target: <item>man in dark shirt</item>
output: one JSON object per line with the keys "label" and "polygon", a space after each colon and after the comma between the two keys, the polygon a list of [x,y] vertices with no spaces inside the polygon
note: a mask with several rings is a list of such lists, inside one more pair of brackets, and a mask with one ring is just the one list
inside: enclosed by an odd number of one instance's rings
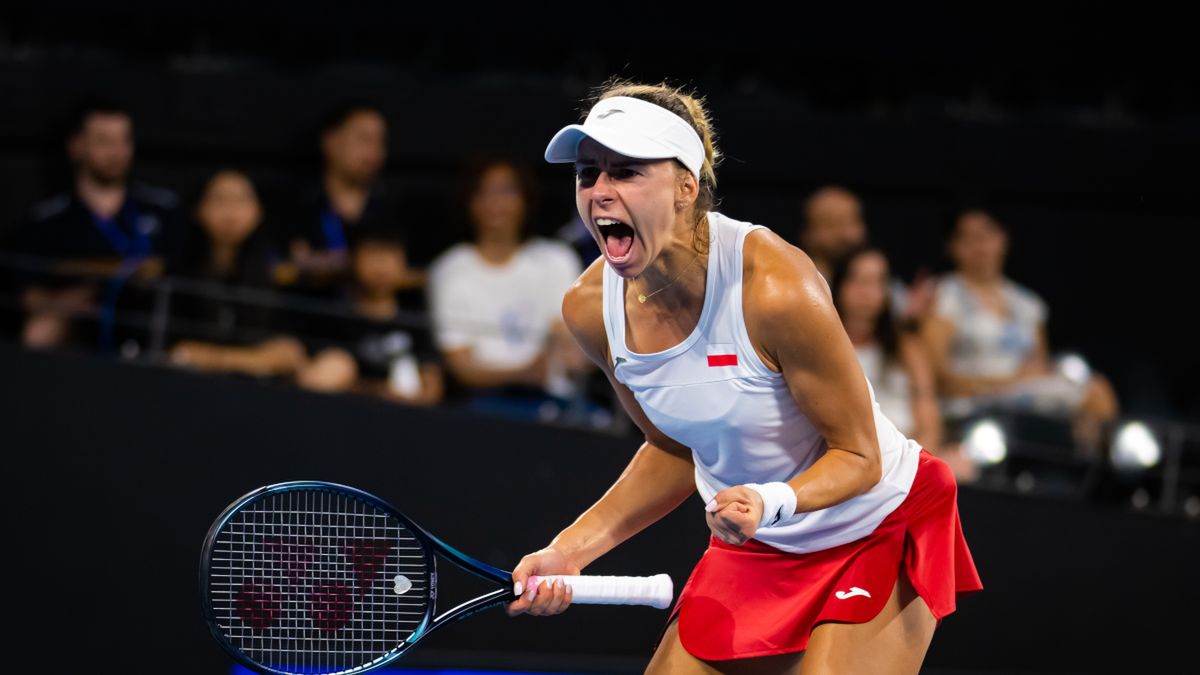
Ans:
{"label": "man in dark shirt", "polygon": [[[172,192],[129,180],[134,150],[133,128],[130,114],[121,107],[96,101],[79,107],[67,138],[66,150],[73,169],[74,187],[35,205],[4,248],[45,262],[42,272],[26,268],[20,276],[22,303],[27,312],[21,341],[29,347],[114,347],[124,332],[115,328],[118,301],[129,301],[134,294],[124,292],[125,281],[132,277],[153,278],[162,271],[164,258],[172,254],[177,243],[177,199]],[[94,277],[80,281],[80,276]]]}
{"label": "man in dark shirt", "polygon": [[338,109],[328,117],[322,129],[319,143],[325,166],[320,184],[302,196],[298,210],[287,225],[286,239],[291,260],[299,272],[301,285],[311,287],[335,287],[346,281],[349,269],[348,242],[362,229],[401,231],[400,217],[394,200],[384,189],[379,177],[387,158],[387,125],[382,113],[376,108],[363,104],[352,104]]}

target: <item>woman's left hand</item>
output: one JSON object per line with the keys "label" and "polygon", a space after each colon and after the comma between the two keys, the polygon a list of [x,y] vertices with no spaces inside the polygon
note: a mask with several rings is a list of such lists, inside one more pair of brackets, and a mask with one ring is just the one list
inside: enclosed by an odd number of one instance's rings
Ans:
{"label": "woman's left hand", "polygon": [[764,506],[761,497],[755,490],[742,486],[735,486],[718,492],[706,507],[706,518],[713,535],[723,542],[734,545],[740,545],[752,537],[759,527]]}

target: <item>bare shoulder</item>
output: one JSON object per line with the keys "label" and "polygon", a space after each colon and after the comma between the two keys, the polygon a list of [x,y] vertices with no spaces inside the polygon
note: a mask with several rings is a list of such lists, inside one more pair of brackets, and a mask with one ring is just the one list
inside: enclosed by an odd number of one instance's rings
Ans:
{"label": "bare shoulder", "polygon": [[608,366],[608,346],[603,317],[603,277],[604,261],[601,256],[589,265],[565,293],[562,305],[562,313],[564,322],[580,346],[592,361],[603,368]]}
{"label": "bare shoulder", "polygon": [[832,308],[832,300],[828,284],[807,254],[767,228],[760,228],[747,233],[743,248],[743,263],[744,305],[747,318],[755,317],[765,319],[803,314],[814,310],[825,311]]}

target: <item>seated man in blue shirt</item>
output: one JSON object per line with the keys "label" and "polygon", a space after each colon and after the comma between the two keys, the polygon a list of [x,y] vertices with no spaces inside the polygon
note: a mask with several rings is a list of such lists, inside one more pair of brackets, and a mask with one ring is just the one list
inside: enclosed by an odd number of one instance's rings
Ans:
{"label": "seated man in blue shirt", "polygon": [[381,111],[367,103],[351,103],[334,110],[324,121],[319,141],[323,164],[320,182],[303,190],[295,210],[286,220],[281,239],[287,242],[291,262],[299,276],[298,282],[302,290],[328,289],[331,297],[336,297],[338,289],[349,280],[350,258],[348,242],[355,238],[360,230],[388,230],[403,235],[397,200],[385,188],[380,177],[387,158],[387,122]]}
{"label": "seated man in blue shirt", "polygon": [[113,348],[121,338],[113,317],[125,280],[135,275],[150,279],[160,274],[166,257],[173,254],[177,239],[177,199],[173,192],[129,180],[134,151],[133,125],[130,113],[118,106],[103,102],[91,102],[80,107],[73,117],[65,147],[73,170],[74,186],[32,207],[26,220],[3,248],[40,259],[46,266],[42,273],[27,270],[21,274],[22,303],[27,313],[21,335],[23,345],[39,348],[60,347]]}

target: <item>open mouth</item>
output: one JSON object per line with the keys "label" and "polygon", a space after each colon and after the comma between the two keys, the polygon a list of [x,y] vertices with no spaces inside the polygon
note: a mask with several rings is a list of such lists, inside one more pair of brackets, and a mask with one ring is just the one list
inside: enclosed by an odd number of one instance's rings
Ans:
{"label": "open mouth", "polygon": [[634,231],[631,226],[623,222],[609,218],[597,218],[596,223],[605,246],[606,252],[610,258],[617,260],[621,259],[628,255],[632,247]]}

